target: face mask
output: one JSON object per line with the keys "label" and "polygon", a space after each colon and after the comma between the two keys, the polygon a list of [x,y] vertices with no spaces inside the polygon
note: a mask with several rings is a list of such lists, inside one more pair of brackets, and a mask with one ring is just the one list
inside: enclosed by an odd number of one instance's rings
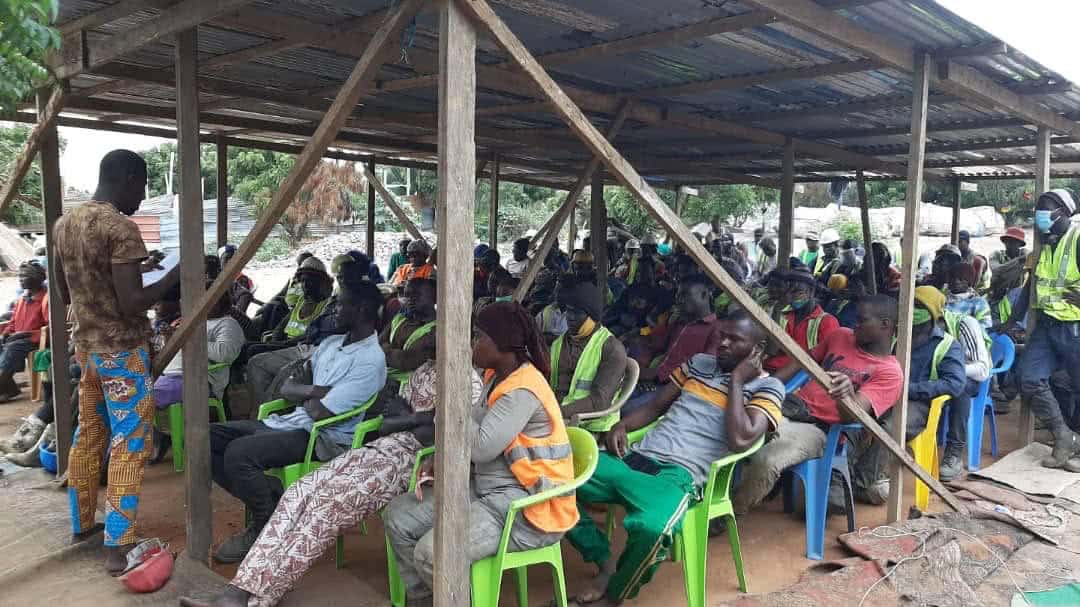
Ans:
{"label": "face mask", "polygon": [[1042,233],[1049,233],[1054,222],[1052,216],[1054,211],[1046,210],[1035,210],[1035,225],[1037,230]]}
{"label": "face mask", "polygon": [[810,299],[798,299],[794,300],[790,303],[790,307],[794,310],[800,310],[806,308],[810,303]]}

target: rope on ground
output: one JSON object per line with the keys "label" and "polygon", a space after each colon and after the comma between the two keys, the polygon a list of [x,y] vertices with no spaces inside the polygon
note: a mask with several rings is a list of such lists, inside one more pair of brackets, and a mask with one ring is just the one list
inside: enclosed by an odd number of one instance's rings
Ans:
{"label": "rope on ground", "polygon": [[[939,531],[948,531],[958,534],[975,541],[996,558],[1007,573],[1011,582],[1018,592],[1022,599],[1029,607],[1033,607],[1005,560],[979,538],[965,531],[949,527],[939,527],[931,529],[916,531],[906,531],[887,525],[871,529],[864,527],[860,528],[858,532],[861,537],[867,532],[872,536],[884,539],[891,539],[908,536],[913,536],[921,540],[918,553],[904,558],[899,561],[882,577],[871,585],[860,601],[858,607],[861,607],[876,586],[890,577],[904,563],[929,557],[925,552],[927,540],[932,533]],[[1074,582],[1078,580],[1052,574],[1047,575]],[[896,533],[886,535],[879,530],[891,530]]]}

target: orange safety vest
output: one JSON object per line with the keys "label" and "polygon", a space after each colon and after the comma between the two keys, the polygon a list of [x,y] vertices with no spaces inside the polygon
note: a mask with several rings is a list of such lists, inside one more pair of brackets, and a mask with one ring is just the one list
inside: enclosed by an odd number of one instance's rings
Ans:
{"label": "orange safety vest", "polygon": [[394,276],[391,280],[392,284],[399,285],[413,279],[430,279],[434,272],[434,265],[430,263],[426,263],[422,266],[414,269],[413,264],[404,264],[397,269]]}
{"label": "orange safety vest", "polygon": [[[529,437],[523,432],[517,435],[504,451],[504,455],[514,476],[531,495],[572,482],[575,478],[571,447],[558,402],[546,379],[533,365],[526,363],[492,388],[488,401],[489,407],[493,407],[499,398],[516,389],[526,389],[540,401],[551,423],[551,431],[548,436],[540,438]],[[571,493],[523,509],[523,516],[538,529],[550,533],[565,532],[575,526],[579,519],[575,495]],[[494,375],[494,370],[486,370],[485,381],[489,381]]]}

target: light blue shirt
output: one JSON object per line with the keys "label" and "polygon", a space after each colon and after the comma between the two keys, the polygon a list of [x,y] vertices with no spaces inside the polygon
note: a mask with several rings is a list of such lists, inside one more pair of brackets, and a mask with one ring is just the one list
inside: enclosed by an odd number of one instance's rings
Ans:
{"label": "light blue shirt", "polygon": [[[311,356],[315,385],[331,387],[329,393],[321,399],[322,405],[335,414],[348,412],[368,400],[383,388],[387,376],[385,354],[379,345],[377,332],[367,338],[345,345],[345,335],[332,336],[324,340]],[[263,422],[274,430],[311,430],[313,421],[303,407],[298,407],[287,415],[272,415]],[[359,415],[323,431],[327,437],[336,443],[347,446],[351,445],[353,430],[363,419],[363,415]]]}

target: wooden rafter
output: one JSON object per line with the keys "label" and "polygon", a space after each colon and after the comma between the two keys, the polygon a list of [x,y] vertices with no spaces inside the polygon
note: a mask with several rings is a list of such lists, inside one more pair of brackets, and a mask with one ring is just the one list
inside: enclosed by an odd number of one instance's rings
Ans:
{"label": "wooden rafter", "polygon": [[210,305],[219,299],[230,286],[229,276],[246,265],[278,220],[295,198],[300,189],[341,129],[353,107],[357,104],[365,86],[369,83],[383,61],[387,42],[396,39],[424,0],[403,0],[389,12],[358,61],[351,74],[318,128],[297,158],[292,168],[274,195],[267,210],[263,213],[241,245],[227,268],[199,300],[192,315],[186,317],[155,360],[154,375],[158,376],[197,326],[203,326]]}
{"label": "wooden rafter", "polygon": [[54,87],[48,101],[38,115],[38,121],[31,130],[21,152],[16,158],[10,174],[0,190],[0,214],[14,198],[31,166],[44,138],[54,127],[64,103],[65,95],[62,87]]}
{"label": "wooden rafter", "polygon": [[385,186],[373,171],[369,170],[368,164],[360,163],[362,171],[369,184],[374,187],[385,205],[390,209],[402,224],[413,239],[427,242],[419,229],[404,210],[396,198]]}
{"label": "wooden rafter", "polygon": [[[732,299],[751,314],[757,323],[764,327],[789,355],[803,366],[814,380],[824,384],[831,383],[828,374],[786,332],[779,328],[730,275],[719,264],[641,176],[589,122],[573,101],[532,57],[526,47],[509,29],[484,0],[454,0],[483,26],[529,77],[556,111],[604,163],[621,184],[632,192],[646,209],[704,269],[706,273],[730,295]],[[839,403],[845,411],[863,424],[868,431],[921,480],[954,509],[965,512],[964,506],[937,480],[915,462],[902,446],[892,439],[876,420],[850,399],[844,398]]]}

